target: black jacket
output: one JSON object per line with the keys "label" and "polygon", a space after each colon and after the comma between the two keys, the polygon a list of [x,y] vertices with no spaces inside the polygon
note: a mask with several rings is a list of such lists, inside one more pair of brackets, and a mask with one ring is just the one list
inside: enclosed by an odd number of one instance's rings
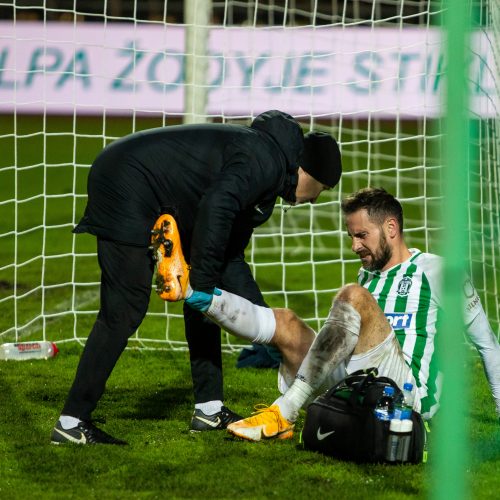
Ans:
{"label": "black jacket", "polygon": [[214,124],[170,126],[132,134],[114,142],[103,150],[91,167],[88,180],[88,201],[84,216],[75,229],[76,233],[86,232],[108,239],[132,245],[149,246],[150,231],[157,217],[163,212],[170,212],[175,216],[178,223],[185,256],[192,267],[190,278],[193,289],[210,292],[216,284],[225,261],[235,258],[241,258],[254,228],[264,223],[271,216],[277,195],[294,202],[299,157],[303,147],[303,135],[299,125],[290,115],[276,111],[270,111],[258,116],[249,127],[236,125]]}

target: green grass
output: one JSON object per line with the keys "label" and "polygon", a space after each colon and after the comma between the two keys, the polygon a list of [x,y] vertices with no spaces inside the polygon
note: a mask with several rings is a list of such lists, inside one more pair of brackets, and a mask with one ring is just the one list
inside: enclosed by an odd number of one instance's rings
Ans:
{"label": "green grass", "polygon": [[[186,352],[160,351],[126,351],[108,382],[108,388],[95,414],[107,431],[131,442],[128,448],[49,446],[49,434],[63,403],[76,369],[80,347],[76,342],[60,342],[61,356],[47,362],[0,362],[0,498],[286,498],[329,497],[339,498],[426,498],[431,480],[429,466],[366,466],[344,463],[300,449],[299,441],[250,444],[230,440],[223,432],[192,436],[187,430],[193,403],[188,358]],[[99,271],[95,256],[95,239],[89,235],[71,235],[71,228],[83,213],[88,166],[107,141],[136,130],[162,125],[161,119],[11,116],[0,116],[0,341],[46,338],[59,341],[86,337],[94,319],[98,303]],[[437,141],[424,122],[344,122],[341,129],[329,128],[343,144],[344,172],[341,187],[320,198],[331,203],[314,207],[314,217],[309,217],[309,208],[295,208],[285,215],[283,261],[280,265],[281,239],[268,233],[281,234],[279,212],[261,229],[249,257],[255,266],[255,275],[271,306],[290,306],[316,329],[328,310],[334,290],[355,278],[359,264],[349,251],[350,243],[342,231],[338,205],[339,189],[343,195],[368,184],[382,185],[404,199],[408,244],[433,251],[436,231],[423,229],[422,222],[436,207],[432,196],[440,176]],[[500,485],[498,479],[500,437],[489,390],[476,357],[468,368],[474,393],[468,420],[471,427],[471,464],[466,473],[471,485],[471,498],[497,498]],[[276,372],[265,370],[236,370],[234,355],[224,355],[226,402],[236,411],[248,415],[256,402],[272,402],[276,396]],[[500,268],[494,268],[498,222],[480,228],[477,247],[490,246],[491,252],[477,252],[478,274],[474,278],[481,291],[494,329],[498,329],[498,292],[492,283],[500,283]],[[165,341],[168,312],[168,340],[184,340],[179,304],[167,305],[153,295],[148,316],[138,336]],[[142,345],[135,339],[129,345]],[[298,230],[306,234],[290,234]]]}
{"label": "green grass", "polygon": [[[193,435],[187,431],[193,404],[188,356],[186,352],[127,350],[121,358],[108,383],[107,389],[94,415],[103,429],[130,442],[128,447],[49,445],[50,431],[58,415],[72,380],[81,348],[74,344],[61,344],[60,356],[48,361],[0,362],[0,457],[0,499],[99,498],[290,498],[383,499],[426,498],[431,481],[432,443],[430,464],[414,466],[364,465],[346,463],[302,449],[297,432],[292,441],[253,443],[230,439],[225,432],[211,432]],[[470,382],[474,390],[473,404],[467,414],[471,429],[471,463],[466,473],[470,486],[470,499],[498,499],[500,456],[500,435],[492,400],[478,358],[469,359]],[[226,403],[236,411],[248,416],[257,402],[271,403],[277,395],[275,370],[235,369],[235,355],[226,355],[224,359]]]}

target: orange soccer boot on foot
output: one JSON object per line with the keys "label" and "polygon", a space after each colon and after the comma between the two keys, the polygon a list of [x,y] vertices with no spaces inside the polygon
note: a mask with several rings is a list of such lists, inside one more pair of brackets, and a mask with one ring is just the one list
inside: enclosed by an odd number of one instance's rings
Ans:
{"label": "orange soccer boot on foot", "polygon": [[290,422],[282,416],[280,409],[278,405],[273,405],[269,407],[256,407],[257,412],[252,416],[242,420],[232,423],[227,426],[227,430],[235,436],[252,441],[257,441],[274,438],[279,439],[289,439],[293,437],[294,423]]}
{"label": "orange soccer boot on foot", "polygon": [[164,300],[173,302],[185,299],[189,286],[189,267],[186,262],[183,254],[179,232],[175,219],[170,214],[164,214],[157,219],[151,232],[151,247],[156,270],[156,293]]}

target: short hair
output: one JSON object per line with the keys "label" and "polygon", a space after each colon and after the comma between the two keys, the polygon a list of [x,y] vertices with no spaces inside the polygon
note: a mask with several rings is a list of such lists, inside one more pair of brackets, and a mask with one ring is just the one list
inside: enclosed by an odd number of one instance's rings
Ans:
{"label": "short hair", "polygon": [[391,194],[382,188],[376,188],[368,187],[359,190],[343,199],[341,203],[341,209],[345,216],[356,212],[365,208],[369,216],[373,221],[381,225],[388,217],[393,217],[398,221],[400,235],[403,233],[403,210],[399,201]]}

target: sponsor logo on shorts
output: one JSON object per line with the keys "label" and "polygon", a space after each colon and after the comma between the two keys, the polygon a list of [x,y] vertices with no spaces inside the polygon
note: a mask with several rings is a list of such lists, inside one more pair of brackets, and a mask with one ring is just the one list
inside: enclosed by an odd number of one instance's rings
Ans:
{"label": "sponsor logo on shorts", "polygon": [[409,328],[412,322],[413,314],[411,313],[385,313],[390,325],[395,329],[402,329]]}

